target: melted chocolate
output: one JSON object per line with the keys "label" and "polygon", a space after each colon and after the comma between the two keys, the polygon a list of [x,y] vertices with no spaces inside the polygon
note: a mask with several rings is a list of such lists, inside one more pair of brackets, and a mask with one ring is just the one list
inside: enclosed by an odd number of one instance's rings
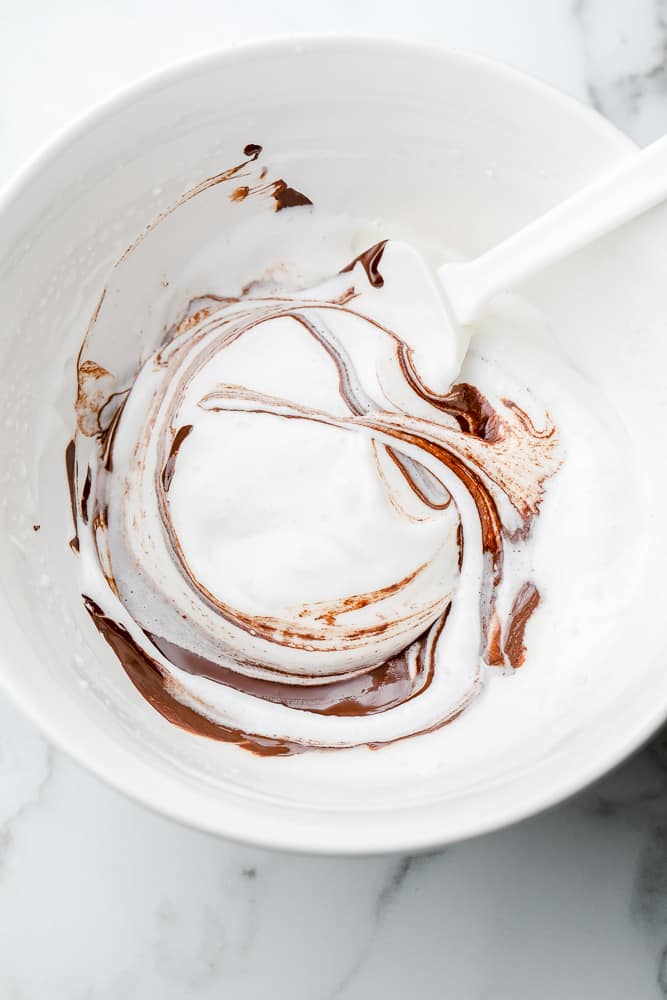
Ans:
{"label": "melted chocolate", "polygon": [[[244,160],[233,166],[208,177],[187,191],[172,205],[160,213],[126,249],[116,263],[116,266],[121,263],[131,254],[153,229],[178,208],[188,201],[214,186],[225,183],[236,177],[245,176],[244,170],[256,161],[263,151],[263,147],[255,143],[247,143],[243,150]],[[310,200],[298,192],[293,195],[306,200],[290,202],[290,204],[313,204]],[[267,172],[266,167],[262,167],[259,173],[259,180],[263,180]],[[288,185],[281,179],[273,182],[273,185]],[[277,211],[281,207],[289,207],[287,202],[282,205],[276,205]],[[96,311],[98,313],[106,290],[105,290]],[[243,200],[243,198],[232,198],[232,200]],[[90,325],[94,325],[95,315]],[[253,190],[249,185],[249,194]]]}
{"label": "melted chocolate", "polygon": [[180,448],[193,429],[192,425],[185,425],[180,427],[175,436],[170,449],[167,461],[162,470],[162,482],[164,491],[168,492],[173,476],[175,469],[176,461]]}
{"label": "melted chocolate", "polygon": [[[390,415],[371,413],[350,418],[336,418],[322,412],[237,387],[229,387],[208,395],[200,404],[210,411],[235,409],[234,398],[244,412],[271,414],[288,419],[304,419],[336,426],[351,426],[361,424],[379,433],[389,433],[398,440],[429,453],[451,470],[462,483],[475,503],[481,527],[483,551],[488,563],[480,600],[484,645],[483,656],[490,665],[503,665],[507,659],[513,667],[521,657],[521,645],[524,627],[524,606],[528,608],[526,620],[536,605],[534,596],[519,602],[516,612],[514,629],[505,648],[502,643],[502,630],[495,607],[495,590],[502,582],[505,529],[488,481],[489,471],[477,470],[474,463],[468,463],[459,455],[433,438],[417,432]],[[454,387],[448,397],[441,397],[444,407],[449,396],[454,400],[453,406],[458,407],[461,400],[472,399],[473,405],[465,426],[473,429],[462,432],[489,444],[502,440],[500,418],[480,391],[473,386],[465,383]],[[537,431],[523,411],[514,404],[509,409],[519,420],[526,433],[547,442],[553,435],[553,428],[548,425],[545,431]],[[523,527],[516,535],[523,538],[535,513],[526,507],[523,517]],[[484,435],[490,435],[493,439],[490,443]],[[416,392],[421,386],[415,382]]]}
{"label": "melted chocolate", "polygon": [[88,504],[91,488],[91,469],[89,465],[87,470],[82,491],[81,500],[81,515],[84,525],[88,525]]}
{"label": "melted chocolate", "polygon": [[526,647],[524,641],[525,630],[530,618],[540,603],[540,594],[534,583],[527,581],[520,589],[514,600],[510,614],[504,646],[505,652],[512,667],[517,668],[523,665],[526,655]]}
{"label": "melted chocolate", "polygon": [[105,614],[95,601],[84,595],[84,604],[94,624],[123,666],[129,678],[145,699],[164,717],[187,731],[219,741],[236,744],[260,756],[278,756],[303,752],[306,747],[286,741],[276,740],[250,734],[212,722],[204,716],[176,699],[167,688],[166,681],[157,664],[137,645],[124,627]]}
{"label": "melted chocolate", "polygon": [[65,463],[71,511],[74,528],[74,534],[69,543],[71,549],[78,554],[79,550],[78,524],[77,513],[77,498],[76,475],[76,454],[75,441],[73,438],[67,445],[65,453]]}
{"label": "melted chocolate", "polygon": [[[417,497],[427,506],[435,510],[444,510],[450,506],[452,499],[448,491],[432,472],[396,450],[391,448],[385,448],[386,452],[397,467]],[[419,480],[414,473],[419,469]]]}
{"label": "melted chocolate", "polygon": [[[223,305],[238,302],[238,298],[210,294],[195,297],[189,301],[186,307],[173,325],[169,327],[165,334],[162,346],[166,346],[176,337],[186,332],[200,323]],[[158,353],[156,361],[161,362],[161,355]]]}
{"label": "melted chocolate", "polygon": [[282,179],[270,182],[264,183],[265,171],[260,173],[258,185],[242,185],[234,189],[229,196],[231,202],[243,202],[251,195],[258,195],[269,194],[274,200],[274,205],[276,212],[291,207],[312,205],[312,200],[302,193],[291,187]]}
{"label": "melted chocolate", "polygon": [[424,688],[430,679],[432,663],[426,661],[425,652],[429,629],[413,644],[418,651],[419,668],[415,677],[411,677],[407,650],[364,674],[323,684],[293,684],[247,676],[151,633],[146,633],[152,644],[166,659],[187,673],[204,677],[243,693],[296,710],[302,710],[324,715],[353,716],[366,716],[382,712],[406,701]]}
{"label": "melted chocolate", "polygon": [[275,210],[280,211],[287,208],[293,207],[304,206],[313,204],[310,198],[292,187],[288,186],[284,180],[280,179],[274,183],[273,197],[275,202]]}
{"label": "melted chocolate", "polygon": [[352,271],[357,263],[361,263],[367,276],[369,283],[374,287],[378,288],[384,286],[384,279],[379,270],[379,266],[387,240],[383,240],[374,245],[356,257],[347,265],[341,269],[340,273],[347,273]]}

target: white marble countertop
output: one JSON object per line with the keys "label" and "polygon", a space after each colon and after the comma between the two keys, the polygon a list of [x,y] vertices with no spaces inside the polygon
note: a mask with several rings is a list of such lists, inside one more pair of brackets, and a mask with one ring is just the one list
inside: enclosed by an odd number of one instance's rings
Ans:
{"label": "white marble countertop", "polygon": [[[39,733],[0,696],[0,1000],[204,1000],[242,997],[246,1000],[392,1000],[406,995],[461,1000],[643,1000],[667,995],[667,731],[612,776],[558,809],[505,831],[427,856],[353,860],[288,857],[233,845],[184,829],[127,801],[48,746]],[[667,127],[667,1],[655,0],[387,0],[255,0],[250,5],[221,0],[59,0],[0,0],[0,183],[54,131],[116,88],[175,60],[249,38],[295,31],[361,30],[427,39],[487,53],[529,71],[594,105],[640,141],[649,141]]]}

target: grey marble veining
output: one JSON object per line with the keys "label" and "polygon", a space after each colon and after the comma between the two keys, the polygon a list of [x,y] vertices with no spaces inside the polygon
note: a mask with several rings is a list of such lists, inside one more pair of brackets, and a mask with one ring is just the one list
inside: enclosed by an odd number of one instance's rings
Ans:
{"label": "grey marble veining", "polygon": [[601,112],[643,144],[664,133],[667,124],[667,3],[663,0],[574,0],[573,14],[581,30],[586,86],[590,102]]}
{"label": "grey marble veining", "polygon": [[[232,997],[302,1000],[391,1000],[411,996],[465,1000],[649,1000],[667,995],[667,729],[612,775],[558,808],[499,833],[425,856],[346,860],[286,856],[226,843],[182,828],[122,798],[50,747],[7,701],[0,696],[0,1000],[207,1000]],[[278,6],[263,0],[247,5],[199,0],[187,4],[139,0],[102,3],[0,0],[0,182],[53,131],[123,84],[169,62],[243,39],[294,30],[376,30],[478,50],[528,70],[595,106],[642,143],[667,128],[667,0],[496,0],[382,2],[285,0]]]}

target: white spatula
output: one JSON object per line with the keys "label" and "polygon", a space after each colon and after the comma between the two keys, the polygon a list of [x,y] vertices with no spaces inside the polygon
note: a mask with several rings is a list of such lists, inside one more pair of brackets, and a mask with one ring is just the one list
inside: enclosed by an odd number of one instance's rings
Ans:
{"label": "white spatula", "polygon": [[[471,261],[448,263],[433,271],[412,247],[399,241],[388,241],[382,259],[383,274],[390,272],[395,294],[409,308],[410,301],[428,306],[428,311],[441,317],[443,334],[443,366],[437,374],[438,389],[455,381],[468,348],[474,322],[483,306],[499,292],[510,290],[530,276],[660,203],[667,197],[667,136],[628,158],[601,178],[550,210],[496,246]],[[419,342],[414,345],[419,354]]]}

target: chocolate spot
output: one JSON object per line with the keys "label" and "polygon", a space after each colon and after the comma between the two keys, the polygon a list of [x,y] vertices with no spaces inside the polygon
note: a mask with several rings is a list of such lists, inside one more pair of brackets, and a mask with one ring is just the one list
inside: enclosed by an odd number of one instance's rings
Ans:
{"label": "chocolate spot", "polygon": [[162,715],[171,722],[190,732],[219,741],[236,744],[260,756],[280,756],[302,752],[306,748],[286,741],[261,737],[215,723],[178,701],[167,689],[159,665],[138,646],[124,627],[106,615],[95,601],[83,594],[84,604],[94,624],[123,666],[129,678],[146,700]]}

